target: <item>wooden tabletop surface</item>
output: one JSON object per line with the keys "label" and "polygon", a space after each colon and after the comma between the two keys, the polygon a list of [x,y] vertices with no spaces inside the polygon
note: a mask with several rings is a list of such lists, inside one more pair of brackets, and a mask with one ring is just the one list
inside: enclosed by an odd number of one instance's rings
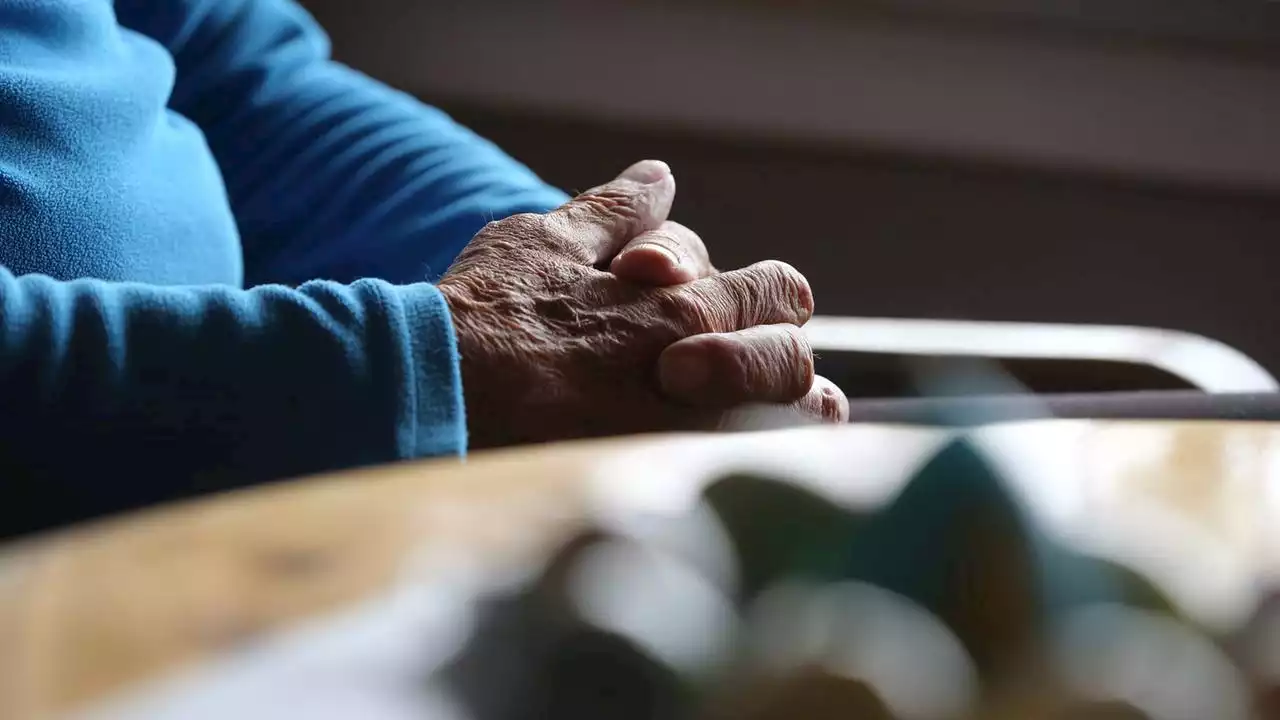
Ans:
{"label": "wooden tabletop surface", "polygon": [[[534,557],[593,517],[616,510],[662,512],[691,498],[701,484],[729,470],[751,468],[808,483],[847,503],[872,506],[885,502],[956,432],[942,429],[857,425],[710,436],[665,436],[548,446],[475,455],[466,462],[440,461],[406,464],[274,485],[153,510],[0,548],[0,718],[44,717],[92,709],[107,700],[139,693],[181,671],[234,657],[245,648],[408,587],[510,566]],[[1083,545],[1137,563],[1185,608],[1209,621],[1229,619],[1250,611],[1259,582],[1280,574],[1280,424],[1043,421],[989,426],[972,435],[1004,469],[1046,527]],[[1169,552],[1149,553],[1153,541]],[[1159,558],[1177,555],[1176,568]]]}

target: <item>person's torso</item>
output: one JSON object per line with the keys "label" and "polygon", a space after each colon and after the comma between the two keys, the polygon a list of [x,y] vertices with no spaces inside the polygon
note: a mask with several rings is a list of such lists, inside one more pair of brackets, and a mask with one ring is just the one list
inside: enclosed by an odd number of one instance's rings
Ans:
{"label": "person's torso", "polygon": [[88,277],[159,284],[241,284],[243,276],[240,240],[219,170],[199,128],[167,107],[174,80],[174,62],[167,51],[152,40],[118,26],[110,0],[4,0],[0,2],[0,263],[16,274],[41,273],[61,279]]}

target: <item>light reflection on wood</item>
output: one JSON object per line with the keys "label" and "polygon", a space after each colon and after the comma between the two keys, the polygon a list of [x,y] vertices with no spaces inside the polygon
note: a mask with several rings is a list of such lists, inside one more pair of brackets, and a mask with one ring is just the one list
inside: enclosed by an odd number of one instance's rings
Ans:
{"label": "light reflection on wood", "polygon": [[[920,465],[953,435],[950,431],[884,426],[853,426],[738,435],[653,437],[480,454],[465,462],[408,464],[248,491],[133,516],[8,548],[0,554],[0,648],[0,717],[33,717],[75,708],[194,662],[220,655],[262,636],[411,584],[524,563],[583,522],[588,508],[599,510],[602,498],[628,507],[667,502],[721,472],[749,467],[784,473],[854,504],[875,505],[889,500]],[[1193,579],[1179,592],[1193,600],[1239,592],[1280,571],[1280,426],[1261,424],[1050,421],[996,426],[978,431],[981,446],[996,451],[1037,513],[1065,536],[1094,539],[1098,547],[1125,550],[1141,539],[1151,548],[1193,549],[1154,574],[1179,568]]]}

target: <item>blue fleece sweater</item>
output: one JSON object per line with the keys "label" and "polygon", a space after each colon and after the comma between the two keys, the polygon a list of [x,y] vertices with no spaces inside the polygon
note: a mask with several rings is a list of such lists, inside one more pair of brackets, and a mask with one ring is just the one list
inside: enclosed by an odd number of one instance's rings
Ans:
{"label": "blue fleece sweater", "polygon": [[464,411],[451,320],[440,293],[430,284],[483,222],[518,212],[547,210],[565,199],[520,165],[442,114],[328,59],[327,39],[301,8],[285,0],[2,0],[0,17],[0,503],[8,512],[3,534],[205,491],[308,472],[427,455],[459,454],[465,447]]}

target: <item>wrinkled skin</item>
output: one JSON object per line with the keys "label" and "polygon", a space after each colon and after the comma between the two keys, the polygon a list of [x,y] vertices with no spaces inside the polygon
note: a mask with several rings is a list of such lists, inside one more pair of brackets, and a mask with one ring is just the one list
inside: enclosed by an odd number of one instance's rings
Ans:
{"label": "wrinkled skin", "polygon": [[480,448],[591,436],[719,427],[729,411],[751,403],[786,404],[807,418],[840,423],[848,416],[846,399],[828,380],[814,377],[812,353],[800,329],[813,313],[813,296],[805,278],[787,264],[770,260],[723,274],[712,269],[700,239],[685,227],[665,221],[674,197],[674,179],[663,163],[638,163],[613,182],[586,192],[546,215],[523,214],[490,224],[476,235],[438,285],[451,308],[460,350],[471,447]]}

